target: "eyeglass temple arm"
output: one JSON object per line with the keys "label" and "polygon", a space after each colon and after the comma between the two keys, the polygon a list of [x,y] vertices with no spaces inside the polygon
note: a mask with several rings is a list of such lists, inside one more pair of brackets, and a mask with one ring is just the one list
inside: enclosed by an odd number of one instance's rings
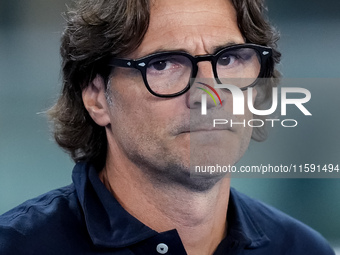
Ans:
{"label": "eyeglass temple arm", "polygon": [[136,62],[134,60],[124,59],[114,58],[110,60],[109,65],[111,66],[115,66],[131,68],[135,68]]}

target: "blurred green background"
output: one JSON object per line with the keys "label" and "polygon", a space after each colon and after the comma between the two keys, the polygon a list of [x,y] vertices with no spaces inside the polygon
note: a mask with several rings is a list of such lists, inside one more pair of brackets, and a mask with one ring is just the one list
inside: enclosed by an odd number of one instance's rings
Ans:
{"label": "blurred green background", "polygon": [[[59,42],[64,23],[61,13],[65,11],[67,0],[0,0],[0,214],[28,199],[50,190],[70,183],[73,163],[63,151],[57,147],[52,138],[44,111],[54,103],[60,90],[60,70]],[[316,1],[289,0],[283,1],[268,1],[270,19],[281,32],[279,47],[284,56],[280,68],[286,78],[340,78],[340,2],[332,0]],[[316,115],[327,117],[327,121],[320,121],[319,125],[302,129],[297,133],[293,130],[276,129],[272,130],[268,140],[263,143],[252,142],[247,153],[238,165],[248,165],[272,162],[274,164],[299,162],[304,163],[313,163],[317,156],[327,163],[340,163],[340,138],[339,105],[340,84],[331,88],[318,87],[312,94]],[[313,227],[321,233],[335,246],[340,246],[340,179],[232,179],[233,186],[247,194],[274,206]],[[326,112],[323,107],[322,99],[331,102],[333,112]]]}

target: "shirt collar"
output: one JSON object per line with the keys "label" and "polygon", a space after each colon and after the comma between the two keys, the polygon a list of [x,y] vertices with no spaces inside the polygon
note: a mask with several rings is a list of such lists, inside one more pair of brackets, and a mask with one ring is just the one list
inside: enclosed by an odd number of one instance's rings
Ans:
{"label": "shirt collar", "polygon": [[[94,167],[87,163],[79,162],[74,168],[72,177],[82,209],[84,213],[86,224],[89,234],[93,242],[96,246],[115,248],[126,247],[142,241],[153,236],[157,235],[157,232],[149,228],[127,212],[119,203],[99,179],[98,174]],[[254,218],[245,202],[237,191],[231,188],[230,193],[228,209],[228,233],[226,239],[233,239],[248,248],[255,248],[267,244],[269,240]]]}
{"label": "shirt collar", "polygon": [[82,163],[77,163],[73,171],[72,177],[80,203],[83,209],[86,223],[89,234],[94,244],[98,246],[115,248],[124,247],[137,243],[157,234],[157,232],[151,229],[139,221],[127,212],[110,193],[99,179],[97,171],[90,164]]}
{"label": "shirt collar", "polygon": [[256,215],[253,214],[245,200],[241,196],[245,196],[236,191],[235,189],[231,188],[230,193],[227,218],[228,222],[228,233],[227,238],[229,237],[239,242],[244,244],[245,247],[251,249],[266,245],[270,242],[270,240],[257,222],[256,219]]}

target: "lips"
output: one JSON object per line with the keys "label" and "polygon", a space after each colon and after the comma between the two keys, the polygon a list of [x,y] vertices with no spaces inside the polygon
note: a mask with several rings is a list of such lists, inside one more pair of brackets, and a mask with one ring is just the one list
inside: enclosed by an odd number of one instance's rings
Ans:
{"label": "lips", "polygon": [[203,132],[224,131],[228,131],[235,132],[237,127],[231,125],[229,120],[226,124],[221,124],[214,126],[214,120],[221,119],[226,119],[236,121],[235,116],[227,112],[223,111],[223,112],[219,111],[206,116],[201,116],[199,112],[199,114],[195,114],[193,113],[188,116],[180,121],[176,121],[176,125],[172,127],[172,135],[176,136],[180,134],[187,133]]}
{"label": "lips", "polygon": [[189,126],[182,127],[179,131],[179,133],[187,133],[200,132],[204,132],[221,131],[230,131],[234,132],[235,130],[232,128],[231,128],[229,124],[220,125],[217,127],[213,127],[213,119],[210,123],[206,123],[210,125],[196,125],[192,124]]}
{"label": "lips", "polygon": [[219,128],[215,128],[211,129],[196,129],[190,130],[190,133],[195,132],[205,132],[220,131],[231,131],[230,129],[226,128],[223,129]]}

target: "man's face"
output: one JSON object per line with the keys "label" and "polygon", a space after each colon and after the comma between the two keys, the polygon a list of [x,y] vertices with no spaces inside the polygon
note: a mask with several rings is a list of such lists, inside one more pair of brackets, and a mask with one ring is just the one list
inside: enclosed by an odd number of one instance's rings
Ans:
{"label": "man's face", "polygon": [[[207,131],[206,123],[201,127],[195,116],[200,115],[201,94],[193,88],[188,92],[180,96],[172,98],[162,98],[154,96],[146,89],[140,72],[135,69],[116,67],[113,72],[110,82],[111,89],[110,122],[108,133],[109,145],[124,156],[117,160],[124,160],[135,165],[143,170],[150,178],[167,183],[174,183],[181,184],[191,189],[203,189],[208,188],[219,179],[206,181],[211,184],[204,185],[204,180],[199,180],[190,177],[190,151],[206,162],[207,152],[211,161],[223,158],[223,164],[233,164],[238,161],[248,146],[252,130],[239,125],[231,130]],[[203,1],[191,0],[172,0],[170,1],[153,1],[151,5],[151,14],[149,28],[140,46],[131,55],[122,57],[136,59],[158,51],[168,51],[173,50],[184,51],[192,55],[213,54],[217,48],[230,44],[245,43],[236,21],[236,13],[231,3],[226,0]],[[197,79],[213,78],[211,62],[198,62],[199,71],[197,75]],[[232,99],[230,93],[221,92],[224,102],[223,111],[237,122],[236,116],[232,117]],[[251,114],[247,112],[241,119],[252,118]],[[195,121],[195,127],[191,126],[190,119]]]}

